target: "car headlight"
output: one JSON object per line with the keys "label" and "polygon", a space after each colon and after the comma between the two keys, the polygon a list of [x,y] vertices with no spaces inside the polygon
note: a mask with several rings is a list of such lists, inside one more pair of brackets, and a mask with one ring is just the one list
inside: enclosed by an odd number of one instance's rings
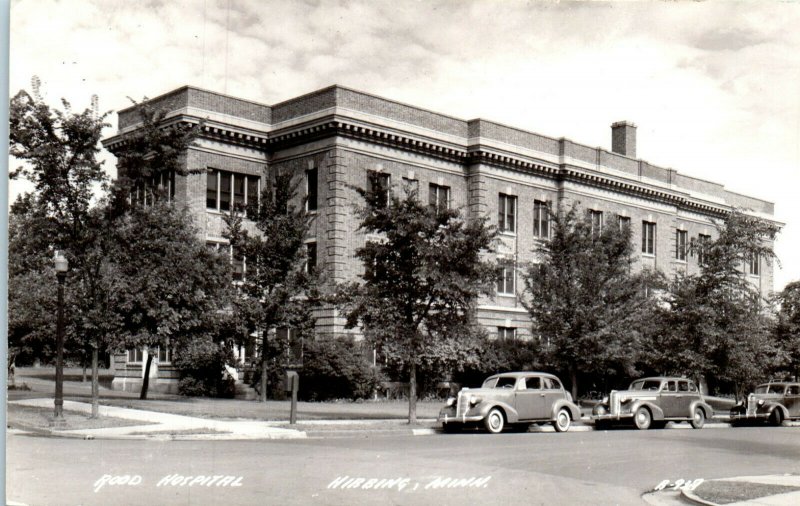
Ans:
{"label": "car headlight", "polygon": [[764,401],[763,399],[759,399],[757,402],[757,405],[760,407],[764,405]]}
{"label": "car headlight", "polygon": [[605,407],[601,405],[597,405],[594,409],[593,411],[595,415],[604,415],[608,412],[607,411]]}
{"label": "car headlight", "polygon": [[455,405],[456,403],[456,398],[452,397],[449,397],[446,401],[446,407],[451,407]]}
{"label": "car headlight", "polygon": [[608,404],[609,402],[609,398],[610,397],[606,396],[602,398],[601,403],[604,404]]}
{"label": "car headlight", "polygon": [[481,398],[475,396],[471,396],[469,400],[469,402],[470,406],[474,406],[481,402]]}

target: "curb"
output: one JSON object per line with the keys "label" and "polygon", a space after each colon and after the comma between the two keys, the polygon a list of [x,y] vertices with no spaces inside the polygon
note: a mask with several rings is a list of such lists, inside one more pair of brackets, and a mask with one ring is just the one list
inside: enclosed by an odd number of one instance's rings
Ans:
{"label": "curb", "polygon": [[707,501],[701,498],[692,492],[684,490],[681,490],[681,498],[686,500],[693,504],[705,506],[719,506],[718,503]]}

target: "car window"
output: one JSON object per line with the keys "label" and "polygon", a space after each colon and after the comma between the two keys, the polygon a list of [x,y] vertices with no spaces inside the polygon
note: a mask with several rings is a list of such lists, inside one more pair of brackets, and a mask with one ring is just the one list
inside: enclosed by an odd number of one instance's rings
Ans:
{"label": "car window", "polygon": [[494,388],[514,388],[516,382],[516,378],[512,377],[499,377]]}
{"label": "car window", "polygon": [[693,382],[689,381],[688,383],[688,387],[690,392],[696,392],[698,391],[697,388]]}
{"label": "car window", "polygon": [[537,390],[541,389],[540,377],[527,377],[529,378],[525,378],[525,389],[530,390]]}
{"label": "car window", "polygon": [[760,385],[755,389],[755,393],[758,394],[763,394],[767,392],[768,385]]}
{"label": "car window", "polygon": [[770,385],[768,388],[767,393],[778,394],[782,394],[784,390],[784,386],[782,385]]}
{"label": "car window", "polygon": [[791,385],[787,390],[787,395],[800,395],[800,385]]}
{"label": "car window", "polygon": [[638,390],[659,391],[661,384],[661,380],[640,380],[632,383],[630,390]]}
{"label": "car window", "polygon": [[486,379],[482,385],[482,388],[494,388],[499,378],[495,377],[491,377],[487,379]]}
{"label": "car window", "polygon": [[666,385],[665,386],[664,391],[675,392],[677,392],[677,386],[676,381],[668,381]]}
{"label": "car window", "polygon": [[551,385],[550,388],[553,389],[558,389],[558,390],[562,389],[562,385],[560,384],[559,380],[552,378],[548,379]]}
{"label": "car window", "polygon": [[689,390],[689,385],[688,381],[679,381],[678,384],[678,390],[682,392],[688,392]]}

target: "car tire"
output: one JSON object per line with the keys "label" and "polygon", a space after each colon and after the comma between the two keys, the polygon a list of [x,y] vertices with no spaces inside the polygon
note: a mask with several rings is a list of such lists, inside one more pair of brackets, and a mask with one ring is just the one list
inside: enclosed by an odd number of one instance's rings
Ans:
{"label": "car tire", "polygon": [[775,408],[770,415],[769,419],[769,423],[774,426],[781,426],[783,422],[783,414],[780,408]]}
{"label": "car tire", "polygon": [[446,433],[450,434],[460,432],[461,428],[458,424],[452,423],[443,423],[442,425],[442,429],[444,433]]}
{"label": "car tire", "polygon": [[705,413],[703,409],[699,407],[695,408],[691,422],[691,426],[695,429],[700,429],[704,426],[705,422]]}
{"label": "car tire", "polygon": [[556,419],[552,422],[556,432],[566,432],[569,430],[571,423],[571,418],[568,408],[561,408],[556,415]]}
{"label": "car tire", "polygon": [[487,431],[492,434],[496,434],[501,433],[504,427],[505,423],[505,418],[503,412],[498,408],[492,408],[487,415],[484,420],[484,425]]}
{"label": "car tire", "polygon": [[652,421],[652,416],[649,410],[645,407],[639,407],[634,414],[633,421],[636,428],[640,430],[646,430],[650,428]]}

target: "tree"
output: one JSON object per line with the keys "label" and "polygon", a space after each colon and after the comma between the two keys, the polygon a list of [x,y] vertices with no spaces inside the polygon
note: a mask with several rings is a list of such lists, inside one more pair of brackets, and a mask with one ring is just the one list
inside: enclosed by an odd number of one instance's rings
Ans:
{"label": "tree", "polygon": [[787,356],[788,367],[796,379],[800,377],[800,281],[795,281],[788,284],[777,298],[779,304],[778,321],[775,330],[775,338],[781,348]]}
{"label": "tree", "polygon": [[549,240],[539,243],[536,249],[538,261],[530,266],[523,276],[525,286],[523,303],[531,315],[534,335],[545,343],[545,362],[569,374],[573,398],[577,397],[579,373],[605,375],[611,370],[633,374],[642,336],[638,328],[642,315],[653,302],[644,296],[645,287],[657,283],[657,277],[646,271],[633,273],[634,256],[630,229],[607,225],[600,231],[593,227],[588,217],[584,217],[576,204],[567,210],[561,209],[550,213],[552,234]]}
{"label": "tree", "polygon": [[[92,98],[93,106],[79,113],[73,112],[69,103],[62,99],[63,111],[53,109],[40,97],[38,77],[33,79],[33,96],[22,90],[11,101],[9,113],[10,127],[10,154],[24,164],[10,173],[11,178],[26,178],[34,184],[34,194],[23,196],[12,208],[12,227],[9,246],[11,283],[10,302],[15,309],[12,326],[12,348],[50,326],[25,327],[20,321],[50,320],[45,316],[34,313],[50,306],[51,293],[31,284],[47,279],[52,270],[49,259],[54,250],[63,250],[73,266],[67,280],[69,298],[77,308],[90,306],[93,299],[75,288],[93,275],[87,252],[91,249],[96,238],[91,222],[91,203],[96,187],[104,184],[107,178],[97,157],[100,150],[99,142],[107,115],[98,115],[96,95]],[[96,366],[93,371],[93,413],[96,417],[98,382]],[[94,345],[93,364],[97,362],[97,342],[94,335],[78,335]],[[81,328],[80,314],[70,310],[72,329]],[[77,333],[69,332],[74,339]]]}
{"label": "tree", "polygon": [[487,226],[485,219],[462,220],[457,209],[436,209],[421,203],[416,192],[406,187],[404,196],[390,195],[375,178],[369,191],[357,189],[367,204],[358,209],[361,230],[368,234],[377,234],[380,239],[370,240],[355,252],[364,265],[363,283],[342,287],[338,292],[348,294],[346,306],[349,327],[360,325],[366,338],[385,353],[391,351],[396,361],[406,368],[409,385],[409,423],[416,423],[417,373],[423,354],[435,344],[447,339],[457,339],[457,332],[472,325],[478,296],[482,293],[489,293],[496,274],[495,265],[484,259],[495,239],[495,231]]}
{"label": "tree", "polygon": [[261,373],[260,400],[266,403],[270,361],[284,352],[286,343],[279,343],[276,338],[270,342],[269,335],[278,328],[308,328],[310,316],[307,310],[307,289],[310,283],[304,268],[305,251],[304,242],[310,226],[310,216],[296,193],[299,182],[293,180],[290,172],[276,172],[273,178],[268,178],[257,207],[247,207],[246,212],[253,217],[258,234],[252,234],[244,228],[241,210],[236,210],[226,217],[227,231],[235,257],[246,261],[246,272],[239,288],[239,296],[235,306],[244,321],[249,322],[249,333],[261,334]]}
{"label": "tree", "polygon": [[777,231],[776,226],[735,209],[723,221],[716,223],[718,238],[707,242],[695,242],[690,245],[690,252],[701,258],[699,275],[677,275],[670,284],[663,305],[659,307],[658,319],[661,329],[649,351],[650,361],[666,373],[706,376],[715,381],[732,384],[737,394],[743,392],[748,384],[761,378],[781,361],[780,351],[771,340],[769,334],[770,323],[766,315],[766,308],[758,290],[748,279],[745,270],[754,257],[771,263],[775,257],[770,243]]}
{"label": "tree", "polygon": [[117,336],[117,344],[128,348],[146,346],[149,350],[140,398],[146,399],[149,385],[149,375],[154,351],[157,347],[170,348],[180,338],[204,332],[207,314],[224,309],[225,294],[230,285],[229,264],[226,257],[210,250],[200,238],[189,213],[184,207],[158,199],[154,204],[133,207],[125,214],[115,219],[114,242],[115,271],[118,278],[118,290],[113,295],[113,306],[121,321],[121,329]]}

